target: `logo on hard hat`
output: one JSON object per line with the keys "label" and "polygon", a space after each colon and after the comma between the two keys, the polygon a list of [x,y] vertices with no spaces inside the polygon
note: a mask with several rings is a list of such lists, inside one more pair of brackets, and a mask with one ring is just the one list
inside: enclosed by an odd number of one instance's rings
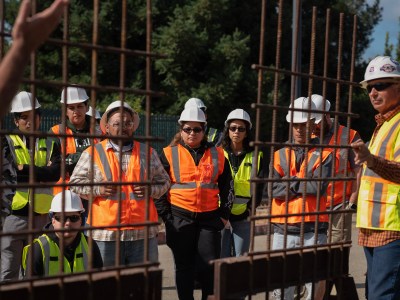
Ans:
{"label": "logo on hard hat", "polygon": [[374,66],[371,66],[369,70],[369,72],[374,72]]}
{"label": "logo on hard hat", "polygon": [[395,71],[396,69],[393,65],[389,64],[385,64],[380,68],[380,72],[381,71],[388,73],[391,73]]}

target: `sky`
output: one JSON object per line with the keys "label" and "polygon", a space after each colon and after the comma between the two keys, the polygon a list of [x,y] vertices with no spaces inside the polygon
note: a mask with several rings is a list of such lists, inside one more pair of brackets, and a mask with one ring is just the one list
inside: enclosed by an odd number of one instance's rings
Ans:
{"label": "sky", "polygon": [[[400,0],[381,0],[381,4],[379,4],[383,7],[382,16],[382,20],[376,25],[372,35],[373,40],[368,49],[364,53],[363,58],[368,61],[370,58],[374,58],[375,56],[383,54],[385,41],[386,32],[389,32],[389,43],[396,46],[398,43],[398,34],[400,30],[399,20],[400,14]],[[368,0],[367,3],[372,3],[372,0]],[[391,53],[394,55],[396,53]]]}

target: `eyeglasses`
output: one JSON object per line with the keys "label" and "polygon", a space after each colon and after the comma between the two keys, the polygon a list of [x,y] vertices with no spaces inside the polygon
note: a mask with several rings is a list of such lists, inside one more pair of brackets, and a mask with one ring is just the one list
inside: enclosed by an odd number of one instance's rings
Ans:
{"label": "eyeglasses", "polygon": [[[133,128],[134,122],[131,121],[129,122],[122,123],[122,128],[126,128],[129,129]],[[110,125],[114,128],[118,128],[120,127],[120,123],[114,123]]]}
{"label": "eyeglasses", "polygon": [[[81,220],[81,216],[79,215],[72,215],[68,216],[65,216],[64,218],[64,222],[68,222],[66,221],[68,220],[73,223],[75,223]],[[62,218],[61,216],[54,216],[54,217],[57,222],[61,222]]]}
{"label": "eyeglasses", "polygon": [[246,128],[245,127],[241,127],[231,126],[230,128],[229,126],[229,130],[232,132],[234,132],[238,131],[242,133],[246,131]]}
{"label": "eyeglasses", "polygon": [[188,134],[189,134],[193,131],[196,135],[197,134],[203,131],[203,128],[199,127],[193,127],[195,128],[188,127],[184,127],[186,128],[182,128],[182,132],[183,131]]}
{"label": "eyeglasses", "polygon": [[367,88],[368,93],[371,93],[372,89],[375,89],[377,91],[382,91],[395,84],[394,82],[381,82],[383,83],[379,83],[368,85]]}

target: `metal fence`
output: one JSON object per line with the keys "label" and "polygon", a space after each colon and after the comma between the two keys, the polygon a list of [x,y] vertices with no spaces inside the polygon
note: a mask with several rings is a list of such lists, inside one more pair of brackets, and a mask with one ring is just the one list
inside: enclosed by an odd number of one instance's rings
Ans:
{"label": "metal fence", "polygon": [[[162,149],[169,144],[178,130],[178,125],[177,121],[179,118],[178,116],[164,115],[151,115],[151,119],[150,121],[151,127],[150,129],[151,135],[158,138],[157,140],[150,142],[150,146],[154,148],[158,153],[161,153]],[[61,123],[61,110],[54,110],[42,109],[41,123],[39,128],[42,132],[46,132],[53,126]],[[8,114],[4,119],[2,125],[4,130],[13,130],[15,126],[12,114]],[[135,132],[135,136],[145,136],[146,115],[140,115],[141,121],[138,128]]]}
{"label": "metal fence", "polygon": [[[69,19],[66,13],[63,24],[64,34],[62,39],[51,39],[48,44],[61,49],[62,80],[43,80],[35,77],[34,66],[34,58],[30,76],[23,81],[34,89],[61,87],[67,86],[71,83],[68,74],[68,52],[78,48],[90,52],[92,68],[90,73],[91,83],[79,85],[90,92],[91,105],[95,107],[96,93],[119,93],[122,100],[128,95],[144,95],[146,109],[137,132],[143,142],[151,145],[159,151],[166,145],[176,132],[176,116],[152,116],[151,105],[154,97],[161,97],[162,93],[152,90],[151,66],[161,55],[152,52],[151,44],[152,28],[152,4],[150,0],[146,0],[146,39],[141,46],[145,50],[137,51],[126,49],[127,0],[121,1],[121,43],[117,45],[98,45],[98,14],[101,1],[95,0],[93,4],[93,38],[91,43],[76,42],[76,37],[69,35],[68,29]],[[271,206],[267,207],[262,215],[255,215],[255,205],[253,205],[251,220],[251,243],[248,255],[240,258],[221,259],[214,262],[215,270],[214,299],[228,299],[248,296],[250,300],[253,294],[262,293],[266,300],[271,290],[284,288],[292,285],[299,286],[307,282],[345,278],[348,274],[342,265],[349,252],[351,241],[333,242],[329,241],[323,245],[314,244],[293,249],[274,250],[271,245],[273,234],[271,227]],[[278,132],[279,122],[288,113],[288,108],[279,97],[280,91],[280,77],[287,76],[293,83],[290,97],[292,101],[296,98],[296,83],[299,78],[308,86],[307,96],[313,94],[315,84],[321,85],[324,98],[327,86],[337,90],[336,106],[330,112],[335,121],[335,134],[337,134],[338,116],[347,118],[346,126],[351,127],[351,119],[354,115],[351,110],[352,90],[356,84],[353,77],[355,42],[350,51],[353,55],[350,60],[351,65],[347,80],[343,79],[341,73],[343,31],[350,29],[344,27],[342,16],[338,20],[339,25],[338,34],[334,42],[337,46],[337,59],[335,67],[338,77],[332,78],[324,74],[315,74],[313,67],[316,62],[314,52],[319,45],[315,45],[316,25],[317,19],[323,19],[326,26],[326,44],[332,39],[329,34],[331,16],[329,10],[318,17],[317,8],[313,9],[311,18],[313,22],[310,45],[309,70],[303,71],[297,69],[298,49],[293,50],[294,63],[291,70],[281,67],[282,52],[280,42],[289,36],[283,36],[283,27],[290,24],[282,24],[283,1],[279,1],[279,9],[277,10],[276,57],[274,65],[265,65],[265,48],[271,46],[265,44],[266,16],[266,0],[262,0],[260,4],[261,26],[260,30],[259,61],[252,67],[258,75],[257,87],[258,91],[257,101],[252,105],[256,112],[256,117],[254,121],[256,154],[262,147],[268,149],[270,156],[265,158],[273,164],[273,153],[278,149],[286,146],[292,149],[297,145],[278,142],[277,136],[287,135],[291,138],[292,125],[287,132]],[[53,299],[161,299],[162,273],[157,263],[150,263],[146,256],[141,264],[129,266],[118,264],[105,270],[90,269],[78,275],[62,274],[47,279],[28,277],[21,281],[17,280],[0,283],[0,299],[47,299],[51,294]],[[97,62],[99,55],[115,57],[120,61],[120,84],[116,86],[99,85],[97,81]],[[124,77],[127,57],[142,57],[145,63],[142,71],[146,73],[145,88],[138,90],[127,86]],[[56,112],[44,110],[41,129],[46,130],[66,117],[65,107]],[[265,239],[266,251],[259,252],[254,249],[256,223],[262,219],[265,223]],[[273,171],[271,166],[268,178],[255,178],[252,182],[252,190],[254,195],[258,184],[267,184],[269,200],[273,198],[272,184],[278,180],[272,176]],[[12,233],[2,232],[1,237],[24,235],[29,235],[29,242],[43,230],[30,226],[22,231]],[[261,125],[266,114],[270,115],[271,123],[267,125],[271,132],[271,140],[266,141],[260,140]],[[346,89],[348,111],[341,111],[339,105],[342,98],[340,91]],[[356,177],[347,175],[340,178],[320,178],[318,182],[341,180],[347,182],[353,181]],[[348,214],[345,210],[326,212],[317,210],[310,215],[321,215]],[[3,125],[2,137],[14,126],[9,115]],[[349,149],[349,146],[321,144],[316,145],[320,148]],[[26,184],[19,185],[19,187],[32,188],[38,187],[38,183],[32,179]],[[352,39],[356,37],[357,17],[351,25]],[[267,74],[273,78],[273,86],[267,88],[265,78]],[[143,223],[134,225],[148,227],[156,225],[148,219]],[[274,98],[271,103],[265,95],[265,90],[270,90]],[[119,237],[124,226],[118,223],[115,227]],[[128,183],[119,180],[112,184],[122,186]],[[303,212],[298,217],[305,219],[311,213]],[[1,36],[3,43],[9,34],[3,31]],[[145,232],[145,250],[148,245],[148,231]],[[330,56],[328,48],[324,48],[324,58]],[[35,215],[31,206],[28,215],[30,219]],[[326,60],[322,63],[324,70],[329,67]],[[294,44],[298,45],[300,36],[298,33]],[[297,180],[281,179],[289,184]],[[303,147],[308,149],[314,146],[307,143]],[[316,181],[312,178],[306,178],[302,181]],[[281,216],[285,218],[290,217],[289,212]],[[64,179],[60,186],[68,186]],[[7,1],[2,1],[3,7],[7,6]],[[296,13],[298,18],[301,12],[300,8]],[[89,236],[94,228],[88,228]],[[65,165],[62,169],[65,180]],[[146,182],[147,187],[151,187],[151,182]],[[1,187],[4,189],[8,187],[2,183]],[[309,114],[316,112],[308,109]],[[295,30],[300,31],[296,23]],[[146,202],[150,201],[146,193]],[[288,236],[285,228],[284,237]],[[5,13],[2,9],[2,20]],[[31,137],[38,136],[34,132]],[[64,138],[69,135],[59,135]]]}

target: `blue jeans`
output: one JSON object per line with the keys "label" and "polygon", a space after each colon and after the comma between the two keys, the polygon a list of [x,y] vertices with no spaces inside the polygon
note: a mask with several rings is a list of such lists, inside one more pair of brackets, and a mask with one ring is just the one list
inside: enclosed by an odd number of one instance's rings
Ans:
{"label": "blue jeans", "polygon": [[[221,254],[221,258],[234,256],[238,257],[243,255],[249,251],[250,241],[250,223],[247,219],[234,222],[230,222],[231,228],[228,229],[226,228],[222,230]],[[233,247],[233,255],[231,255],[232,245]]]}
{"label": "blue jeans", "polygon": [[367,275],[368,299],[373,300],[377,299],[382,300],[389,300],[400,299],[400,240],[395,241],[380,247],[363,247],[367,262]]}
{"label": "blue jeans", "polygon": [[[314,232],[307,232],[309,233],[304,233],[304,237],[303,246],[308,246],[317,244],[318,245],[325,244],[327,241],[327,234],[317,234],[317,241],[315,241]],[[300,234],[287,234],[287,240],[286,249],[299,248],[301,245]],[[284,249],[284,235],[279,233],[274,233],[272,250]],[[284,289],[284,299],[289,300],[294,299],[295,285]],[[312,283],[306,283],[305,286],[307,290],[307,300],[312,299]],[[281,290],[274,290],[273,294],[276,299],[281,299]],[[318,283],[314,284],[314,289],[317,290]]]}
{"label": "blue jeans", "polygon": [[[144,240],[128,241],[120,241],[120,265],[127,265],[144,262]],[[96,241],[100,251],[103,261],[103,266],[106,267],[115,266],[115,261],[116,241]],[[158,262],[158,245],[157,238],[155,237],[149,239],[149,244],[148,248],[149,254],[149,261],[154,262]]]}

